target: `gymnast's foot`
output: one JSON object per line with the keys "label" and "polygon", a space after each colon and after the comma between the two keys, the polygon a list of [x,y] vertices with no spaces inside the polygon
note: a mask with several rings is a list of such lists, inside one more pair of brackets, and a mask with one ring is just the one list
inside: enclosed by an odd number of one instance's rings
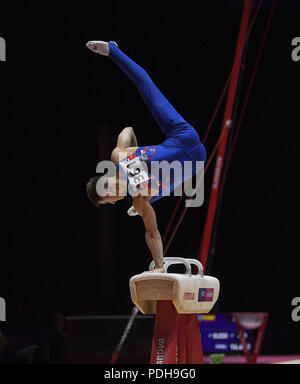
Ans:
{"label": "gymnast's foot", "polygon": [[155,268],[152,270],[146,271],[142,273],[144,274],[158,273],[162,273],[164,272],[164,268],[163,267],[161,268]]}
{"label": "gymnast's foot", "polygon": [[[95,53],[102,54],[100,55],[108,56],[109,54],[109,46],[108,42],[100,41],[89,41],[86,45],[87,47]],[[114,41],[113,43],[117,45]]]}

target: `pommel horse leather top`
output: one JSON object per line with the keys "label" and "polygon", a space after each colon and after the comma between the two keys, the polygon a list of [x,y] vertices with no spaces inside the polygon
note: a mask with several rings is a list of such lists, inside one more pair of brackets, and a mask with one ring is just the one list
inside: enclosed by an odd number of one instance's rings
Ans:
{"label": "pommel horse leather top", "polygon": [[[156,314],[157,308],[157,301],[163,301],[165,300],[172,301],[178,314],[192,314],[207,313],[212,309],[218,298],[220,286],[218,279],[208,276],[203,276],[203,268],[201,264],[198,260],[173,257],[168,257],[163,259],[164,263],[164,273],[146,273],[133,276],[130,280],[130,289],[132,301],[141,312],[145,314]],[[168,267],[175,264],[184,264],[186,268],[185,274],[173,273],[168,273]],[[197,274],[192,274],[192,264],[199,269]],[[150,271],[154,269],[154,261],[149,266]]]}

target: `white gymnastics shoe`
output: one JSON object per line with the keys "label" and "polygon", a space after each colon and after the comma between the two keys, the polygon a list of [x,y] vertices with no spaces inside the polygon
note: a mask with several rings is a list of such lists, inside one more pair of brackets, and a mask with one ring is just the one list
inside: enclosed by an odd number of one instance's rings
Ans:
{"label": "white gymnastics shoe", "polygon": [[133,216],[138,216],[139,215],[133,206],[127,211],[128,215]]}
{"label": "white gymnastics shoe", "polygon": [[[86,45],[87,47],[95,53],[102,54],[100,55],[108,56],[109,54],[109,46],[108,42],[100,41],[89,41]],[[114,41],[113,43],[117,45]]]}

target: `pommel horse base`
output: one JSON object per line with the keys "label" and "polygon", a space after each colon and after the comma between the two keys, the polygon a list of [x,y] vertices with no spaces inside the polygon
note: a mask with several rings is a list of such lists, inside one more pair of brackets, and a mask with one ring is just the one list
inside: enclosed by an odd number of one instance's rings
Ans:
{"label": "pommel horse base", "polygon": [[[201,340],[198,321],[198,314],[210,312],[218,298],[220,285],[218,280],[213,277],[203,275],[203,268],[199,260],[180,258],[164,258],[164,273],[152,273],[133,276],[130,281],[130,289],[132,301],[143,314],[156,314],[155,327],[152,345],[151,360],[151,364],[203,364],[203,356]],[[168,273],[168,267],[175,264],[184,264],[186,268],[186,274]],[[192,274],[192,264],[199,269],[197,274]],[[148,270],[154,269],[153,261]]]}

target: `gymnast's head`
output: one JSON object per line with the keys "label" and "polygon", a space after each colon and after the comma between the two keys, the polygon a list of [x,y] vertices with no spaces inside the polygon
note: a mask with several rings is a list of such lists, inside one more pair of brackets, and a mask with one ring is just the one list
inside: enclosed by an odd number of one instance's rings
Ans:
{"label": "gymnast's head", "polygon": [[87,184],[87,194],[89,199],[96,207],[100,207],[101,205],[108,204],[114,204],[118,201],[124,199],[126,194],[127,186],[125,187],[124,183],[116,176],[112,177],[96,176],[91,178]]}

